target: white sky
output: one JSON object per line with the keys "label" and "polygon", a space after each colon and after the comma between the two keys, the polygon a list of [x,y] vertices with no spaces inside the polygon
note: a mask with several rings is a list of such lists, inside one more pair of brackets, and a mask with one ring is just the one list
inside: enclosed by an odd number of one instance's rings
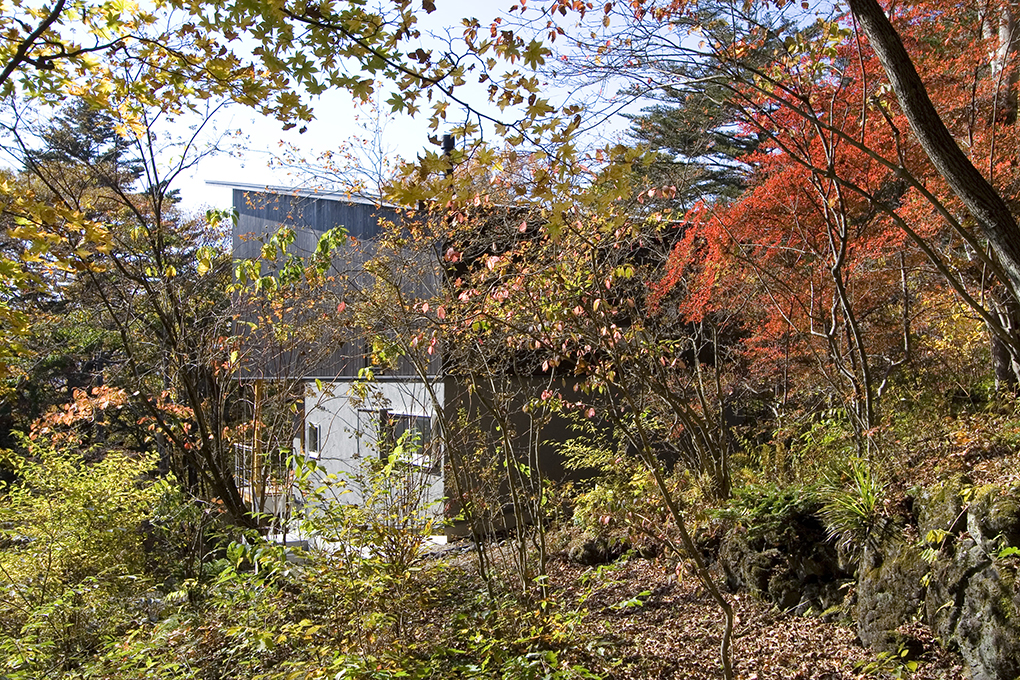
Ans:
{"label": "white sky", "polygon": [[[315,119],[302,135],[295,129],[284,132],[277,121],[260,116],[242,107],[234,106],[222,112],[216,121],[218,128],[242,132],[238,142],[243,151],[204,159],[189,175],[181,177],[176,184],[186,207],[199,210],[209,207],[226,208],[230,206],[231,195],[228,187],[206,185],[209,180],[291,186],[299,180],[283,170],[269,168],[270,157],[279,152],[281,140],[300,147],[309,161],[327,149],[335,149],[354,134],[364,136],[364,131],[356,129],[354,118],[356,108],[347,92],[329,92],[314,101]],[[430,15],[423,14],[418,23],[424,35],[430,31],[440,33],[449,27],[454,34],[459,34],[460,20],[466,16],[473,16],[486,26],[509,6],[514,0],[436,0],[437,11]],[[428,129],[428,110],[426,109],[414,119],[404,116],[394,119],[387,129],[387,142],[398,155],[411,160],[429,145],[428,135],[437,133]],[[473,93],[467,85],[463,92],[475,106],[485,105],[484,89],[478,86]],[[451,104],[450,127],[458,124]],[[423,44],[429,48],[427,40],[423,35]]]}
{"label": "white sky", "polygon": [[[205,158],[188,174],[180,178],[175,185],[180,191],[184,206],[195,209],[216,208],[230,208],[231,192],[228,187],[207,185],[207,181],[216,181],[291,186],[299,181],[284,170],[269,168],[271,158],[282,151],[281,141],[298,146],[310,161],[324,151],[338,146],[356,132],[354,118],[356,108],[345,91],[324,94],[315,105],[316,119],[308,124],[306,133],[300,135],[296,129],[283,131],[280,123],[274,119],[262,116],[239,106],[233,106],[220,113],[217,120],[221,128],[242,134],[232,141],[240,149]],[[414,120],[404,116],[389,126],[393,138],[389,140],[397,154],[411,158],[428,143],[426,118]]]}

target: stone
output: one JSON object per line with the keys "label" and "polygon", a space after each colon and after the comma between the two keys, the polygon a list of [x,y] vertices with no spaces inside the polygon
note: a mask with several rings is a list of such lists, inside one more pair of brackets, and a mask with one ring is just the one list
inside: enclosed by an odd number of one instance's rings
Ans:
{"label": "stone", "polygon": [[858,572],[856,620],[858,636],[864,645],[877,651],[897,651],[900,641],[896,629],[914,619],[919,612],[925,596],[925,587],[922,582],[929,569],[921,550],[906,532],[908,528],[901,522],[881,523],[875,527],[873,537],[864,546]]}
{"label": "stone", "polygon": [[1020,546],[1020,503],[1017,490],[1006,492],[992,486],[973,488],[967,511],[967,530],[977,543],[982,546],[986,552],[994,553],[1006,546]]}
{"label": "stone", "polygon": [[964,526],[955,526],[954,534],[938,546],[940,550],[931,570],[925,604],[925,619],[933,631],[947,648],[957,650],[968,666],[973,680],[1014,680],[1020,676],[1020,590],[1016,584],[1020,559],[1009,555],[1009,548],[1020,546],[1020,505],[1017,490],[1005,491],[992,486],[969,488],[960,498],[967,500]]}
{"label": "stone", "polygon": [[793,513],[784,519],[782,531],[755,532],[755,527],[735,527],[725,535],[720,543],[718,563],[727,586],[733,592],[743,590],[775,604],[781,609],[801,613],[812,611],[821,612],[841,603],[845,594],[841,587],[849,575],[840,566],[836,549],[827,539],[821,522],[811,510]]}
{"label": "stone", "polygon": [[1017,587],[1017,559],[998,559],[987,553],[978,541],[969,538],[958,542],[951,554],[936,561],[933,567],[925,608],[928,623],[944,645],[959,652],[969,668],[972,680],[1015,680],[1020,674],[1020,592]]}
{"label": "stone", "polygon": [[918,517],[918,529],[922,540],[933,530],[957,534],[966,530],[967,515],[963,509],[962,490],[967,481],[963,478],[955,477],[940,485],[922,489],[918,492],[914,503]]}
{"label": "stone", "polygon": [[753,546],[745,527],[736,527],[722,539],[719,549],[719,564],[723,572],[726,584],[731,592],[745,591],[762,598],[767,593],[769,577],[781,556],[778,550],[763,550]]}
{"label": "stone", "polygon": [[594,566],[613,562],[629,549],[629,545],[622,541],[615,541],[603,536],[591,536],[584,539],[571,547],[568,551],[568,559],[575,563],[586,566]]}

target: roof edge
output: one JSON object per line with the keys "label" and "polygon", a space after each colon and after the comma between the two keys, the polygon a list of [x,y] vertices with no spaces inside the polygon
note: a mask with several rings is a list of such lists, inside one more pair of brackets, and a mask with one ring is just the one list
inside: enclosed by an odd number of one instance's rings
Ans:
{"label": "roof edge", "polygon": [[221,180],[206,180],[205,185],[220,186],[238,190],[274,194],[343,201],[350,203],[398,209],[402,206],[383,200],[380,196],[333,190],[252,183],[233,182]]}

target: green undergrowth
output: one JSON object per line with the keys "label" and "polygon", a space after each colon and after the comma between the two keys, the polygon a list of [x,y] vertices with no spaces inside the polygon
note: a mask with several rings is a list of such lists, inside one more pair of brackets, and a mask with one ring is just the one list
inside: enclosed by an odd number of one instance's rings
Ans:
{"label": "green undergrowth", "polygon": [[752,537],[758,536],[777,535],[790,530],[789,519],[796,515],[810,514],[818,509],[821,496],[819,486],[793,485],[785,487],[773,484],[749,484],[735,490],[732,497],[727,504],[712,511],[714,517],[746,528]]}
{"label": "green undergrowth", "polygon": [[[29,456],[8,455],[10,465],[17,464],[18,482],[5,486],[0,501],[0,673],[4,680],[190,678],[209,680],[300,678],[592,678],[615,663],[604,644],[583,634],[578,626],[585,614],[582,603],[556,598],[555,589],[486,587],[469,559],[456,564],[426,555],[424,547],[433,522],[417,513],[398,514],[390,484],[399,482],[396,464],[375,472],[369,505],[309,514],[310,530],[337,540],[331,551],[296,551],[261,539],[257,534],[219,533],[206,512],[194,512],[195,502],[149,474],[155,461],[111,452],[91,464],[71,447],[56,449],[33,445]],[[193,563],[181,559],[197,534],[205,534],[203,554]],[[319,478],[321,489],[332,482]]]}
{"label": "green undergrowth", "polygon": [[[356,582],[348,580],[335,555],[306,554],[297,566],[277,546],[230,545],[218,574],[207,580],[182,584],[178,591],[148,590],[148,596],[156,601],[151,618],[123,620],[100,644],[63,666],[60,675],[47,676],[37,663],[30,672],[10,667],[11,677],[134,678],[156,677],[237,679],[316,678],[599,678],[598,667],[607,663],[604,646],[579,634],[575,626],[584,612],[563,607],[554,599],[526,603],[508,592],[493,600],[471,572],[437,562],[422,565],[398,581],[362,572]],[[364,564],[366,571],[380,573],[376,565]],[[60,654],[54,648],[49,657],[55,662]]]}
{"label": "green undergrowth", "polygon": [[[583,678],[615,676],[624,659],[586,624],[588,595],[606,584],[597,579],[554,575],[521,586],[498,574],[486,585],[468,552],[443,559],[427,555],[426,537],[436,530],[436,515],[407,501],[396,458],[367,472],[361,480],[366,506],[332,505],[307,514],[308,530],[347,548],[301,553],[225,527],[216,505],[198,503],[170,479],[153,477],[154,459],[114,452],[88,458],[70,442],[61,445],[26,443],[27,455],[6,454],[6,465],[17,473],[0,497],[0,677],[12,680],[47,678],[192,678],[207,680],[302,678]],[[916,470],[936,469],[936,456],[990,456],[999,450],[1015,452],[1018,418],[1012,411],[983,411],[956,415],[912,432],[899,416],[880,437],[880,452],[870,460],[845,439],[846,423],[818,420],[769,449],[787,457],[742,452],[731,497],[713,500],[705,480],[678,465],[665,476],[669,490],[707,552],[712,549],[712,534],[739,525],[752,539],[795,544],[795,517],[812,516],[824,525],[830,541],[852,561]],[[567,545],[586,535],[675,547],[675,529],[648,470],[614,446],[580,451],[588,465],[602,455],[601,476],[580,487],[549,540]],[[305,496],[344,491],[342,480],[323,479],[301,468],[298,477],[319,485]],[[642,595],[628,594],[613,611],[641,609]],[[933,431],[941,439],[928,450],[916,452],[918,444],[933,441]],[[489,571],[513,570],[495,560]],[[605,581],[609,571],[591,569]],[[898,471],[897,464],[919,458]]]}
{"label": "green undergrowth", "polygon": [[[135,628],[95,660],[85,677],[92,673],[112,677],[143,677],[154,669],[180,677],[251,678],[428,677],[438,655],[434,644],[421,636],[422,622],[414,620],[444,600],[435,593],[435,573],[431,589],[416,581],[420,599],[414,612],[408,602],[400,612],[387,600],[394,588],[382,582],[359,587],[356,592],[334,591],[336,584],[330,560],[315,557],[298,568],[264,557],[258,560],[265,571],[261,574],[228,566],[213,580],[191,589],[185,600],[178,594],[170,594],[167,616]],[[232,551],[243,563],[252,550],[242,547]]]}

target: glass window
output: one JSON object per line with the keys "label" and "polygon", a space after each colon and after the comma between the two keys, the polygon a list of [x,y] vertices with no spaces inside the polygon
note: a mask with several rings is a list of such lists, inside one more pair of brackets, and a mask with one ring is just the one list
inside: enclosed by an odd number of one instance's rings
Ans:
{"label": "glass window", "polygon": [[308,457],[317,459],[320,455],[321,440],[320,437],[320,426],[317,424],[309,423],[307,427],[306,444],[306,452]]}
{"label": "glass window", "polygon": [[432,422],[431,417],[405,414],[396,414],[384,410],[379,412],[379,429],[377,435],[380,459],[386,460],[397,444],[402,444],[408,463],[433,471],[438,471],[438,449],[432,435]]}

